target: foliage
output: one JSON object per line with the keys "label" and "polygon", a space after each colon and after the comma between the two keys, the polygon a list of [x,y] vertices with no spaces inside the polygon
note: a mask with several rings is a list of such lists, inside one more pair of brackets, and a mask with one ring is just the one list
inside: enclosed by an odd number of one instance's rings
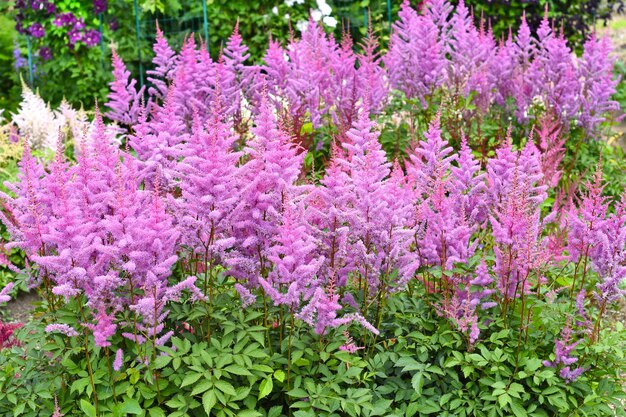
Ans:
{"label": "foliage", "polygon": [[[317,337],[298,324],[292,329],[290,322],[268,327],[262,325],[262,304],[246,311],[230,308],[237,301],[232,289],[220,293],[214,306],[213,336],[209,342],[201,333],[201,318],[207,313],[203,305],[178,304],[172,312],[171,323],[180,326],[169,347],[160,348],[158,357],[148,365],[132,360],[136,354],[121,338],[108,348],[90,348],[100,415],[104,416],[145,415],[286,416],[391,416],[464,415],[487,416],[620,415],[620,402],[625,397],[617,370],[623,358],[622,347],[626,333],[621,326],[603,331],[598,344],[578,349],[597,365],[574,383],[565,384],[552,369],[543,367],[540,358],[551,354],[552,340],[545,335],[557,335],[564,324],[567,303],[539,303],[536,328],[519,347],[517,331],[498,319],[469,352],[463,339],[444,318],[438,317],[428,305],[437,299],[414,283],[413,296],[404,293],[393,296],[388,305],[378,339],[370,341],[369,351],[354,355],[339,349],[345,340],[339,331]],[[38,319],[15,332],[21,345],[2,350],[0,357],[0,415],[35,416],[55,411],[55,401],[64,416],[96,415],[82,341],[43,334],[44,325]],[[124,348],[123,365],[115,371],[112,362],[117,348]],[[289,340],[279,338],[283,324],[285,332],[292,330],[295,334],[289,350]],[[71,314],[71,304],[56,313],[62,315]],[[279,309],[271,308],[270,315],[279,319]]]}
{"label": "foliage", "polygon": [[0,109],[7,109],[4,111],[14,110],[13,106],[18,102],[17,98],[19,94],[19,83],[14,71],[12,71],[15,62],[14,51],[14,41],[16,34],[15,27],[15,23],[4,11],[3,6],[0,5],[0,68],[3,69],[0,75],[0,91],[3,91],[0,95]]}

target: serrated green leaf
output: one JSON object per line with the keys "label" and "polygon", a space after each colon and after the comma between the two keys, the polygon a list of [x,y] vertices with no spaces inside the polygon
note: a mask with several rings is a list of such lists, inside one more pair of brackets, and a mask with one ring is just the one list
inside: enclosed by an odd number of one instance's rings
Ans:
{"label": "serrated green leaf", "polygon": [[511,410],[512,410],[516,417],[527,417],[527,413],[525,409],[518,401],[514,400],[511,404]]}
{"label": "serrated green leaf", "polygon": [[123,413],[128,414],[140,415],[143,411],[139,403],[136,399],[126,399],[121,406],[120,409]]}
{"label": "serrated green leaf", "polygon": [[149,417],[165,417],[166,414],[165,413],[161,408],[157,407],[153,407],[148,410]]}
{"label": "serrated green leaf", "polygon": [[264,398],[265,397],[271,393],[273,389],[273,381],[271,376],[269,376],[262,381],[260,385],[259,396],[258,394],[258,399]]}
{"label": "serrated green leaf", "polygon": [[202,399],[202,404],[204,409],[208,416],[209,414],[210,416],[210,411],[215,405],[217,401],[217,398],[214,391],[213,390],[209,390],[204,393]]}
{"label": "serrated green leaf", "polygon": [[277,381],[282,382],[285,380],[285,372],[281,370],[276,370],[274,373],[274,377]]}
{"label": "serrated green leaf", "polygon": [[421,396],[422,392],[423,384],[423,379],[424,373],[422,372],[417,372],[412,378],[412,386],[417,394]]}
{"label": "serrated green leaf", "polygon": [[199,383],[195,385],[190,395],[193,397],[208,390],[209,388],[213,387],[213,383],[210,379],[206,379],[199,382]]}
{"label": "serrated green leaf", "polygon": [[202,373],[190,373],[192,374],[188,374],[184,377],[182,382],[180,386],[181,388],[192,384],[196,382],[202,377]]}
{"label": "serrated green leaf", "polygon": [[237,375],[244,376],[248,376],[253,375],[249,371],[242,366],[234,364],[231,364],[224,368],[224,371]]}
{"label": "serrated green leaf", "polygon": [[214,386],[224,393],[232,396],[236,396],[236,392],[233,386],[233,385],[226,381],[222,380],[217,380],[215,381],[214,382]]}

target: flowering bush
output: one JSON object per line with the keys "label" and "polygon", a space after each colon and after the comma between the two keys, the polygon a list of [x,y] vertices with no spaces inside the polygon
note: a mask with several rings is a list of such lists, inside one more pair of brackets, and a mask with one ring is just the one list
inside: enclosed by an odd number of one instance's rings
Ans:
{"label": "flowering bush", "polygon": [[[608,415],[625,395],[621,382],[624,328],[606,323],[607,310],[624,295],[626,243],[626,194],[614,202],[607,196],[600,164],[586,184],[576,188],[562,163],[566,155],[565,135],[576,129],[594,133],[612,104],[609,50],[603,40],[589,39],[585,56],[576,59],[545,21],[535,42],[523,22],[518,36],[497,47],[489,33],[474,26],[465,7],[438,1],[421,15],[404,4],[387,55],[380,57],[371,32],[360,55],[353,54],[349,38],[337,43],[312,20],[300,39],[292,39],[286,49],[272,40],[263,66],[246,65],[248,54],[237,27],[216,62],[189,37],[177,55],[159,33],[149,89],[137,92],[123,61],[114,55],[115,76],[105,115],[121,124],[119,129],[109,129],[97,108],[92,130],[81,135],[70,160],[60,136],[54,160],[46,165],[35,157],[26,139],[17,181],[8,184],[0,219],[12,236],[5,247],[23,249],[28,261],[20,275],[44,297],[39,318],[15,332],[17,345],[1,352],[0,412],[35,415],[43,408],[57,415],[216,415],[221,416],[448,415],[487,416]],[[408,100],[408,116],[430,117],[428,128],[416,128],[405,158],[389,161],[374,117],[400,98]],[[464,114],[486,115],[500,107],[529,132],[521,137],[511,127],[493,151],[471,147],[482,140],[452,120],[460,100],[476,102]],[[305,170],[307,156],[324,150],[326,133],[332,131],[326,164]],[[39,393],[28,388],[46,382],[61,389]],[[0,292],[0,302],[7,302],[13,291],[11,284]],[[545,107],[531,115],[526,108],[534,100]],[[35,357],[41,345],[48,356]]]}

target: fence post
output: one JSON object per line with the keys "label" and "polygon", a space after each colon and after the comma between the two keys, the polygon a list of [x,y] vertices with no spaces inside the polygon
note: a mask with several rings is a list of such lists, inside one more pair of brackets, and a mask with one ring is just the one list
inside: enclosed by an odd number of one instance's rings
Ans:
{"label": "fence post", "polygon": [[210,41],[208,33],[208,29],[207,8],[207,4],[206,0],[202,0],[203,16],[203,21],[204,35],[207,48],[207,50],[210,55]]}
{"label": "fence post", "polygon": [[102,13],[99,13],[99,25],[100,37],[101,57],[101,64],[103,70],[105,67],[105,54],[104,39],[103,22],[103,18]]}
{"label": "fence post", "polygon": [[136,28],[137,48],[138,51],[139,69],[140,87],[143,87],[144,83],[143,65],[142,61],[141,46],[141,40],[139,20],[139,12],[138,7],[137,0],[134,0],[135,24]]}
{"label": "fence post", "polygon": [[391,0],[387,0],[387,11],[389,27],[389,31],[391,34],[392,29],[392,25],[391,6]]}
{"label": "fence post", "polygon": [[26,36],[28,52],[28,57],[29,75],[30,87],[33,88],[34,84],[34,77],[33,66],[32,51],[30,39],[28,35]]}

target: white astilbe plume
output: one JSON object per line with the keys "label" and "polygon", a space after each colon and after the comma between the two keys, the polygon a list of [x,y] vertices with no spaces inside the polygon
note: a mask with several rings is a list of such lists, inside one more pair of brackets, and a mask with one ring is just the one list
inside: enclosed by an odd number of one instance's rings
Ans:
{"label": "white astilbe plume", "polygon": [[54,112],[58,119],[63,118],[67,128],[75,145],[79,145],[81,138],[90,128],[91,124],[86,113],[82,107],[79,110],[75,109],[64,99],[59,106]]}
{"label": "white astilbe plume", "polygon": [[41,149],[48,148],[56,151],[56,146],[60,129],[66,124],[63,115],[56,115],[38,94],[34,92],[24,83],[22,83],[22,100],[19,110],[17,114],[12,114],[13,118],[13,123],[17,125],[21,137],[29,138],[30,146],[34,149]]}

